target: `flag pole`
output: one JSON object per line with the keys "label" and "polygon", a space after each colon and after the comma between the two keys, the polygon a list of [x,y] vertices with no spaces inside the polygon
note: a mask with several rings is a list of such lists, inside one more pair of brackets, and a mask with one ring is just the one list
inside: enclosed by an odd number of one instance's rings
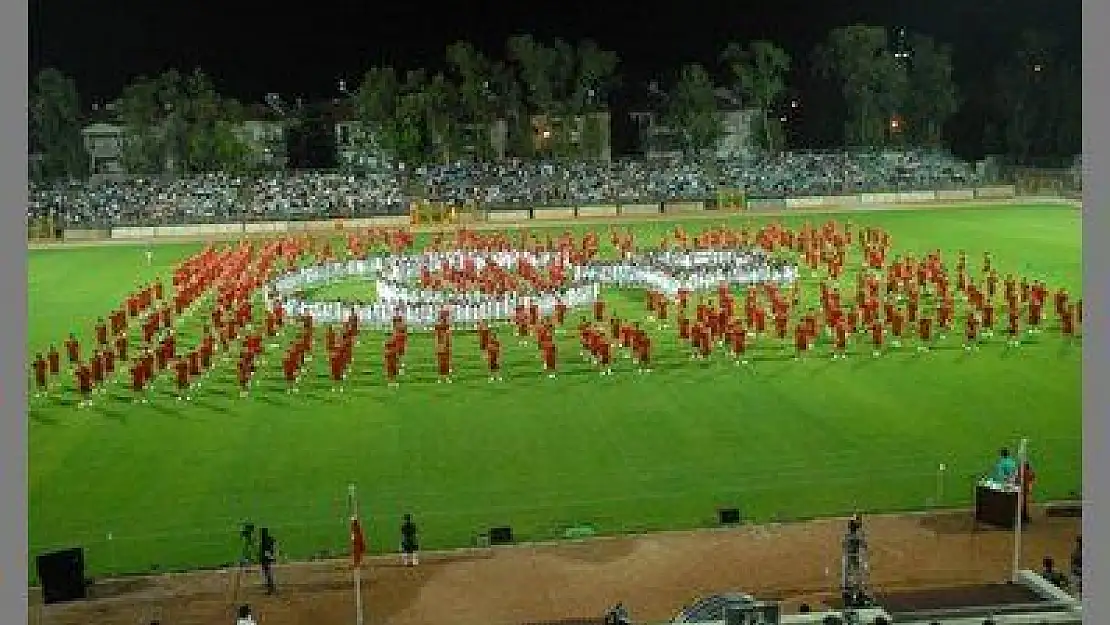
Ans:
{"label": "flag pole", "polygon": [[1018,469],[1017,476],[1018,480],[1017,502],[1015,511],[1014,534],[1012,561],[1012,574],[1011,581],[1015,583],[1019,581],[1020,562],[1024,513],[1025,509],[1025,470],[1027,454],[1027,439],[1023,438],[1020,442],[1018,453]]}
{"label": "flag pole", "polygon": [[[363,625],[363,611],[361,587],[361,563],[356,561],[353,570],[353,580],[355,593],[356,621],[356,625]],[[348,491],[351,508],[351,520],[358,519],[357,497],[355,485],[353,483],[349,485]]]}

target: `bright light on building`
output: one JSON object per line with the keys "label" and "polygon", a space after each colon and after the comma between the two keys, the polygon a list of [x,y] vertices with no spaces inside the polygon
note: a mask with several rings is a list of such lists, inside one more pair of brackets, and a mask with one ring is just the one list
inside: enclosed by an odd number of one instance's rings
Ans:
{"label": "bright light on building", "polygon": [[545,139],[550,139],[551,137],[551,132],[548,130],[544,130],[542,133],[542,137]]}
{"label": "bright light on building", "polygon": [[786,122],[788,121],[787,115],[786,117],[785,115],[780,117],[780,121],[785,123]]}
{"label": "bright light on building", "polygon": [[892,131],[898,131],[900,128],[900,121],[896,118],[892,118],[890,121],[890,127]]}
{"label": "bright light on building", "polygon": [[799,107],[799,101],[797,100],[792,100],[790,106],[795,109]]}
{"label": "bright light on building", "polygon": [[1042,65],[1040,64],[1036,64],[1033,68],[1035,72],[1040,72],[1042,69]]}

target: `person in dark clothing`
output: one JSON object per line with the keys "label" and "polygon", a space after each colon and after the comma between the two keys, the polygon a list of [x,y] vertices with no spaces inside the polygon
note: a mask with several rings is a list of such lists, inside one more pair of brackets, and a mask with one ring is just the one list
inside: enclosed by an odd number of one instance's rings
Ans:
{"label": "person in dark clothing", "polygon": [[1077,595],[1081,595],[1082,589],[1082,541],[1081,536],[1076,538],[1074,549],[1071,556],[1070,566],[1071,580],[1072,588]]}
{"label": "person in dark clothing", "polygon": [[244,604],[239,606],[237,610],[236,625],[257,625],[257,621],[255,619],[249,606]]}
{"label": "person in dark clothing", "polygon": [[1062,590],[1068,590],[1068,579],[1063,573],[1055,569],[1054,559],[1050,556],[1046,556],[1042,562],[1042,567],[1041,576],[1047,581]]}
{"label": "person in dark clothing", "polygon": [[618,603],[609,610],[606,615],[604,621],[605,625],[630,625],[631,621],[627,608],[622,603]]}
{"label": "person in dark clothing", "polygon": [[273,573],[273,566],[276,562],[277,558],[277,545],[275,540],[267,528],[261,528],[260,532],[259,559],[259,563],[268,594],[276,594],[276,585]]}
{"label": "person in dark clothing", "polygon": [[404,514],[403,521],[401,527],[401,542],[402,564],[406,566],[416,566],[418,563],[418,549],[417,528],[410,514]]}

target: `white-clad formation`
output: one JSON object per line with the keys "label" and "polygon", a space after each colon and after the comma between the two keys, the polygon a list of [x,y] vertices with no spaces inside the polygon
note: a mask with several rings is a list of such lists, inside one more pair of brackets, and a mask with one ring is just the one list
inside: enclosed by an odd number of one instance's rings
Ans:
{"label": "white-clad formation", "polygon": [[[766,283],[788,284],[797,279],[797,266],[756,249],[739,250],[673,251],[643,253],[618,261],[602,261],[570,266],[566,257],[558,253],[518,251],[486,253],[459,251],[393,256],[377,255],[304,267],[277,278],[265,292],[269,307],[280,305],[289,314],[308,315],[320,323],[340,323],[355,314],[363,325],[386,328],[398,315],[414,328],[434,325],[446,309],[454,325],[471,327],[482,321],[511,320],[520,306],[536,306],[542,314],[549,314],[561,305],[571,309],[588,306],[600,299],[602,288],[640,289],[656,291],[674,299],[683,291],[692,293],[714,290],[723,283],[738,286]],[[517,278],[518,288],[481,289],[474,280],[438,288],[427,286],[420,279],[447,266],[456,271],[467,269],[479,272],[492,266]],[[367,299],[323,300],[311,298],[311,291],[340,280],[366,280]],[[517,270],[523,266],[542,272],[558,266],[566,277],[555,285],[534,285],[521,278]]]}

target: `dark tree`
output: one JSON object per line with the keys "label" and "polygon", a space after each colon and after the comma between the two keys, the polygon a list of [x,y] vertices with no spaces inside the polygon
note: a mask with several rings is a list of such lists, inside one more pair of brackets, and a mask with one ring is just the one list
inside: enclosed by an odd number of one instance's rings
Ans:
{"label": "dark tree", "polygon": [[715,89],[712,79],[703,66],[696,64],[685,65],[682,69],[677,81],[667,95],[667,101],[661,117],[664,125],[674,133],[684,154],[691,157],[702,156],[711,151],[722,134],[723,127],[717,104]]}
{"label": "dark tree", "polygon": [[841,96],[851,114],[844,124],[844,144],[853,147],[877,147],[885,145],[893,139],[891,121],[903,104],[909,86],[904,64],[894,56],[885,28],[865,25],[853,25],[833,30],[826,39],[814,52],[815,71],[824,78],[835,80],[841,86]]}
{"label": "dark tree", "polygon": [[992,127],[992,138],[1011,160],[1022,165],[1074,156],[1081,151],[1081,84],[1077,65],[1064,59],[1056,40],[1041,33],[1031,31],[1023,34],[1021,43],[1009,59],[1000,66],[995,74],[992,107],[996,120]]}
{"label": "dark tree", "polygon": [[935,147],[941,147],[945,127],[959,108],[959,98],[953,78],[952,53],[950,46],[938,43],[924,35],[912,35],[910,39],[910,56],[905,62],[908,81],[908,93],[902,108],[906,134],[914,144]]}
{"label": "dark tree", "polygon": [[746,48],[731,42],[721,55],[733,82],[732,89],[741,96],[746,106],[750,106],[760,111],[756,121],[757,130],[756,135],[764,149],[773,151],[781,148],[783,144],[781,127],[774,115],[774,110],[786,90],[786,76],[790,69],[790,57],[785,51],[773,43],[765,41],[755,41]]}
{"label": "dark tree", "polygon": [[308,105],[304,110],[300,117],[290,124],[287,133],[287,150],[289,167],[295,170],[318,169],[332,170],[337,167],[338,159],[334,116],[328,108],[322,105]]}
{"label": "dark tree", "polygon": [[44,179],[72,178],[83,178],[89,174],[88,156],[83,143],[78,91],[75,82],[55,69],[44,69],[36,76],[30,89],[28,122],[30,153],[39,155],[40,159],[36,173]]}

